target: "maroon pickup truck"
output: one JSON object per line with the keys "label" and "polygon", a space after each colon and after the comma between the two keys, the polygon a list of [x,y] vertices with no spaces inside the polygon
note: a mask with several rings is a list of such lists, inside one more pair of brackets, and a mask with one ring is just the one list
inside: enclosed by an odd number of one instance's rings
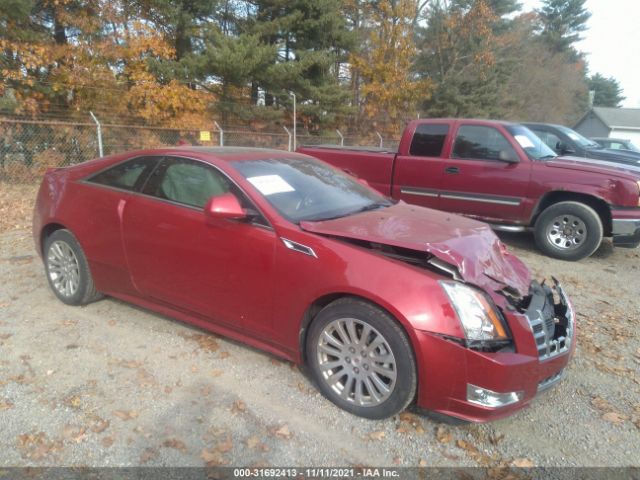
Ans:
{"label": "maroon pickup truck", "polygon": [[612,236],[614,245],[633,248],[640,244],[640,168],[596,160],[572,157],[559,157],[540,139],[524,126],[514,123],[484,120],[442,119],[410,121],[404,132],[397,152],[373,148],[321,146],[299,148],[299,152],[314,156],[364,180],[384,194],[410,203],[461,214],[489,222],[496,230],[517,231],[533,229],[538,247],[549,256],[567,260],[578,260],[592,254],[599,246],[604,236]]}

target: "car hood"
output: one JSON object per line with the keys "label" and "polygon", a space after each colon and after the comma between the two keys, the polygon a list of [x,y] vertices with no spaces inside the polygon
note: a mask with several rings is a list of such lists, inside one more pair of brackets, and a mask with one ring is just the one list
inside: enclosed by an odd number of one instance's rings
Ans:
{"label": "car hood", "polygon": [[564,156],[545,161],[546,165],[552,167],[586,171],[600,174],[617,176],[625,178],[631,178],[635,180],[640,179],[640,163],[636,164],[624,163],[580,157],[568,156]]}
{"label": "car hood", "polygon": [[586,150],[586,156],[592,158],[607,160],[629,162],[640,161],[640,152],[634,152],[630,150],[621,150],[602,148],[593,148]]}
{"label": "car hood", "polygon": [[461,216],[399,202],[390,207],[325,221],[303,221],[300,225],[302,229],[318,234],[370,242],[413,250],[427,253],[456,268],[461,278],[466,282],[487,290],[496,292],[507,288],[523,296],[528,293],[531,277],[529,270],[518,258],[509,253],[488,225]]}

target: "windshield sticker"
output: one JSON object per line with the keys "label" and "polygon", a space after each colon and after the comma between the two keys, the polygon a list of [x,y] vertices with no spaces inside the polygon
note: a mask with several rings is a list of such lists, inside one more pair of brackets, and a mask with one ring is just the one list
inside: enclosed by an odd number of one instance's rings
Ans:
{"label": "windshield sticker", "polygon": [[266,196],[278,193],[292,192],[296,190],[282,178],[278,175],[265,175],[263,176],[259,176],[247,178],[247,179],[254,187],[258,189],[260,193]]}
{"label": "windshield sticker", "polygon": [[534,148],[535,146],[533,143],[527,136],[523,135],[515,135],[516,140],[520,145],[523,149],[530,148]]}

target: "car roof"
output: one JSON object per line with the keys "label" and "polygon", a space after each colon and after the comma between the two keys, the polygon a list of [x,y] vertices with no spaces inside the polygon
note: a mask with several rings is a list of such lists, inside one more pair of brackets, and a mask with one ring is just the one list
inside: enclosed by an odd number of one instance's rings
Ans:
{"label": "car roof", "polygon": [[181,156],[197,156],[198,159],[207,160],[207,159],[225,161],[229,162],[235,161],[286,158],[290,158],[309,159],[308,155],[276,149],[245,147],[224,147],[190,146],[179,146],[140,150],[127,152],[128,157],[157,155],[158,156],[170,155]]}
{"label": "car roof", "polygon": [[569,128],[558,124],[545,123],[541,122],[521,122],[522,125],[540,126],[543,127],[556,127]]}

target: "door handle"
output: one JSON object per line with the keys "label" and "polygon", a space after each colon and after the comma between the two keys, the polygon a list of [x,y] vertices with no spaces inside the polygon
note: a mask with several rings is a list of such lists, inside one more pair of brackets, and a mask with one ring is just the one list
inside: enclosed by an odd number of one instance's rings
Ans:
{"label": "door handle", "polygon": [[454,166],[450,166],[450,167],[445,168],[445,173],[448,174],[458,174],[459,172],[459,168]]}

